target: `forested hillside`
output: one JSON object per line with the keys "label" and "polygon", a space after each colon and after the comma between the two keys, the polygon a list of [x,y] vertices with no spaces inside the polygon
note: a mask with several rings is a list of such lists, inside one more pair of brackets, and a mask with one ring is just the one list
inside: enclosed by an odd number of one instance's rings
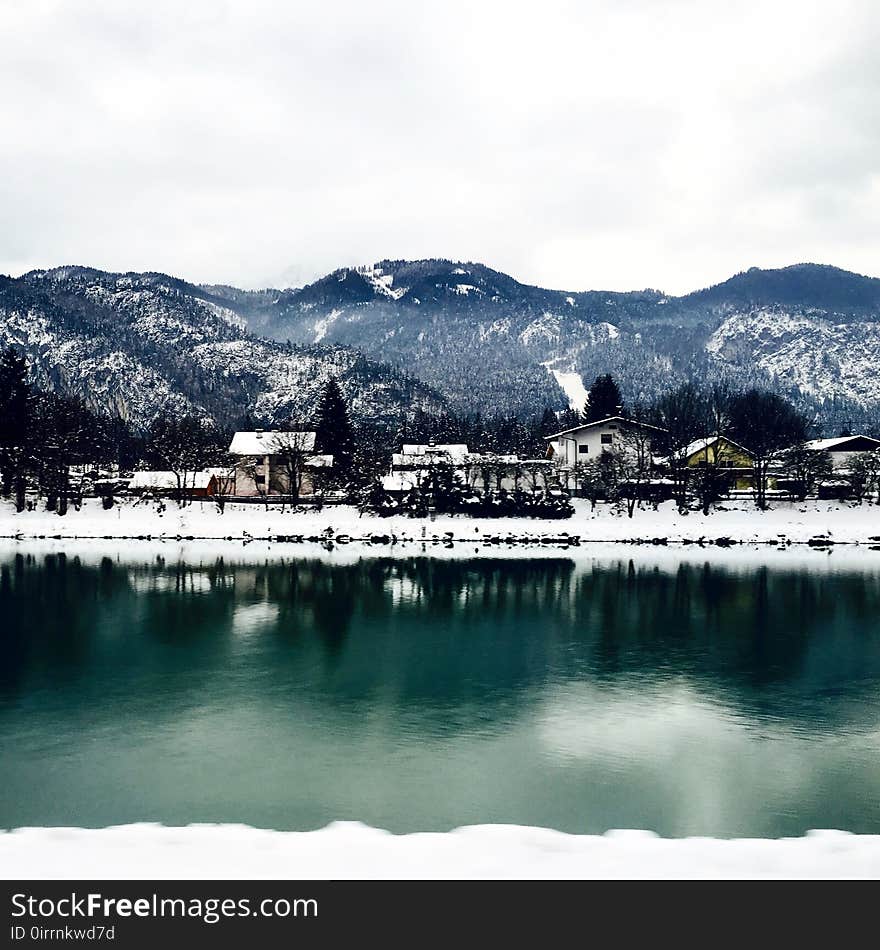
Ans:
{"label": "forested hillside", "polygon": [[876,368],[880,359],[880,281],[826,266],[803,264],[777,270],[752,269],[711,288],[676,298],[651,289],[633,293],[552,291],[526,285],[480,264],[428,259],[420,262],[384,261],[369,267],[339,270],[304,288],[281,292],[270,302],[258,303],[248,311],[249,324],[258,332],[298,343],[336,341],[407,368],[444,393],[458,411],[539,412],[543,406],[561,409],[598,375],[609,371],[619,380],[627,401],[648,401],[677,381],[728,378],[737,386],[764,385],[793,399],[830,430],[870,424],[880,397]]}
{"label": "forested hillside", "polygon": [[116,415],[135,428],[144,428],[162,408],[207,415],[223,425],[233,425],[246,416],[266,425],[296,422],[308,418],[327,379],[337,377],[355,415],[367,421],[394,423],[417,406],[432,412],[444,406],[443,398],[405,372],[336,345],[294,345],[258,338],[246,329],[244,316],[255,295],[226,288],[204,289],[162,274],[114,274],[81,267],[63,267],[0,280],[0,348],[12,345],[27,357],[37,385],[83,399],[90,408]]}

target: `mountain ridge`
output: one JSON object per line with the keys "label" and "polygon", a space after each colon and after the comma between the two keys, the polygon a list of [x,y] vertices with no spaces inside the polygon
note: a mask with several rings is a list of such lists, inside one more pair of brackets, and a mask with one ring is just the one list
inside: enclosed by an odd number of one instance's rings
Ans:
{"label": "mountain ridge", "polygon": [[[800,400],[808,411],[834,417],[831,425],[844,425],[880,401],[880,391],[873,368],[880,359],[880,280],[827,265],[804,263],[774,269],[748,268],[717,284],[676,297],[658,290],[569,292],[530,286],[482,264],[444,259],[386,260],[358,268],[341,268],[301,288],[282,291],[272,303],[249,314],[249,326],[266,335],[297,342],[333,340],[405,367],[445,394],[458,411],[534,412],[544,405],[557,409],[565,403],[559,384],[571,395],[581,390],[564,384],[579,374],[587,384],[602,371],[616,374],[629,401],[650,399],[663,388],[696,376],[701,379],[730,378],[737,384],[765,386]],[[786,330],[775,349],[766,338],[776,319]],[[807,377],[801,364],[812,351],[819,352]]]}
{"label": "mountain ridge", "polygon": [[645,400],[686,379],[728,379],[737,385],[763,385],[796,400],[829,429],[875,425],[880,398],[880,280],[827,265],[803,263],[775,269],[750,268],[714,285],[675,298],[658,290],[566,292],[528,285],[483,264],[443,259],[390,260],[336,270],[301,288],[246,290],[223,284],[196,284],[158,271],[115,273],[78,265],[34,270],[17,278],[0,275],[0,343],[16,343],[29,351],[42,383],[83,395],[140,424],[163,402],[232,420],[236,411],[272,422],[314,401],[318,382],[337,374],[362,417],[396,423],[415,407],[464,413],[535,415],[547,407],[560,410],[600,373],[611,372],[619,381],[627,401]]}
{"label": "mountain ridge", "polygon": [[0,282],[0,346],[14,345],[27,355],[37,384],[83,398],[91,408],[109,412],[142,429],[162,408],[210,416],[228,426],[247,416],[269,425],[307,420],[327,379],[337,377],[355,412],[364,420],[392,423],[404,417],[415,403],[437,412],[446,404],[442,396],[402,371],[335,344],[294,346],[254,335],[247,327],[240,298],[214,295],[184,280],[156,272],[112,273],[77,265],[35,271]]}

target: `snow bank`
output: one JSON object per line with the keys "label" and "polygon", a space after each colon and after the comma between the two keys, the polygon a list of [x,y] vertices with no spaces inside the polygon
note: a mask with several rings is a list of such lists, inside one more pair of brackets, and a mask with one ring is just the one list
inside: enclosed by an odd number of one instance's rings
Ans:
{"label": "snow bank", "polygon": [[816,831],[795,839],[663,839],[645,831],[614,831],[602,836],[572,835],[542,828],[496,825],[462,827],[451,832],[395,835],[354,822],[339,822],[311,832],[277,832],[236,825],[193,825],[181,828],[136,824],[103,829],[39,828],[0,833],[0,877],[7,879],[80,878],[117,879],[224,879],[261,878],[284,879],[598,878],[875,878],[880,876],[880,836],[855,835],[838,831]]}
{"label": "snow bank", "polygon": [[341,537],[344,542],[388,538],[398,542],[464,542],[468,544],[625,542],[664,539],[670,542],[712,542],[720,538],[749,543],[799,543],[823,538],[834,543],[858,543],[880,547],[880,506],[834,502],[774,503],[770,511],[759,512],[749,500],[731,502],[715,509],[706,516],[699,512],[680,513],[673,502],[637,511],[631,519],[611,505],[599,504],[594,511],[586,500],[574,500],[575,516],[558,522],[523,518],[475,519],[464,516],[438,516],[433,519],[363,516],[351,506],[332,506],[319,511],[294,512],[256,504],[227,504],[222,515],[213,502],[196,502],[181,510],[171,501],[162,512],[155,503],[123,501],[107,512],[92,498],[78,511],[71,510],[64,518],[42,510],[16,514],[10,502],[0,502],[0,537],[25,539],[40,538],[140,538],[257,539]]}

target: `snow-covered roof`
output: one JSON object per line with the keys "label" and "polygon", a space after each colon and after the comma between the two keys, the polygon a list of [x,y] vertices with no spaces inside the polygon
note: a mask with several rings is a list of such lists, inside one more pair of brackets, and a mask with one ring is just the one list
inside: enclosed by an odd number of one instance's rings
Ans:
{"label": "snow-covered roof", "polygon": [[424,456],[439,455],[448,456],[454,459],[462,459],[469,454],[467,444],[437,444],[429,443],[427,444],[403,444],[401,448],[401,455],[411,455]]}
{"label": "snow-covered roof", "polygon": [[333,454],[315,454],[307,457],[304,463],[306,467],[315,468],[332,467],[334,458]]}
{"label": "snow-covered roof", "polygon": [[665,429],[618,415],[599,420],[590,423],[586,423],[543,437],[547,440],[552,440],[564,435],[568,435],[591,428],[606,425],[613,422],[621,423],[633,427],[639,427],[662,433]]}
{"label": "snow-covered roof", "polygon": [[399,471],[386,475],[382,476],[381,481],[382,486],[385,491],[408,491],[417,486],[417,478],[416,473]]}
{"label": "snow-covered roof", "polygon": [[697,452],[706,450],[716,444],[718,440],[718,435],[705,438],[697,439],[690,443],[683,449],[682,453],[685,457],[689,457]]}
{"label": "snow-covered roof", "polygon": [[[176,490],[178,486],[177,476],[172,471],[135,471],[128,485],[128,489],[153,490]],[[201,471],[194,473],[188,472],[181,476],[181,484],[184,489],[200,489],[207,488],[214,474],[208,471]]]}
{"label": "snow-covered roof", "polygon": [[747,448],[725,436],[711,436],[695,440],[680,450],[670,455],[653,456],[652,460],[655,465],[663,465],[670,464],[676,460],[681,461],[689,458],[699,452],[704,451],[717,443],[720,437],[729,445],[751,458],[752,454]]}
{"label": "snow-covered roof", "polygon": [[805,443],[805,448],[812,450],[837,451],[845,451],[845,444],[851,442],[858,440],[863,440],[873,443],[874,449],[880,449],[880,440],[868,436],[860,435],[851,435],[842,437],[812,440]]}
{"label": "snow-covered roof", "polygon": [[714,445],[722,438],[729,445],[750,456],[752,456],[748,449],[725,436],[720,437],[718,435],[695,440],[683,449],[683,455],[687,458],[696,453],[705,450]]}
{"label": "snow-covered roof", "polygon": [[247,456],[254,455],[269,455],[277,453],[280,447],[295,447],[306,452],[313,452],[315,445],[316,432],[298,431],[262,430],[254,431],[240,431],[235,433],[228,450],[230,454]]}

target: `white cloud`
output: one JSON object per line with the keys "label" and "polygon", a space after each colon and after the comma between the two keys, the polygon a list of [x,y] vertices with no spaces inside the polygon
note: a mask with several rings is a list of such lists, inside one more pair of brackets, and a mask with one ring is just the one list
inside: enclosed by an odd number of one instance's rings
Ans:
{"label": "white cloud", "polygon": [[0,270],[14,274],[33,267],[77,262],[113,269],[161,269],[196,280],[262,284],[288,273],[303,281],[341,265],[392,257],[444,256],[483,261],[529,282],[569,289],[659,287],[676,293],[719,280],[744,267],[815,260],[876,274],[880,245],[880,115],[878,111],[880,12],[872,0],[726,3],[689,0],[613,0],[590,2],[414,4],[392,0],[311,4],[258,0],[78,4],[33,0],[4,8],[4,56],[0,62]]}

